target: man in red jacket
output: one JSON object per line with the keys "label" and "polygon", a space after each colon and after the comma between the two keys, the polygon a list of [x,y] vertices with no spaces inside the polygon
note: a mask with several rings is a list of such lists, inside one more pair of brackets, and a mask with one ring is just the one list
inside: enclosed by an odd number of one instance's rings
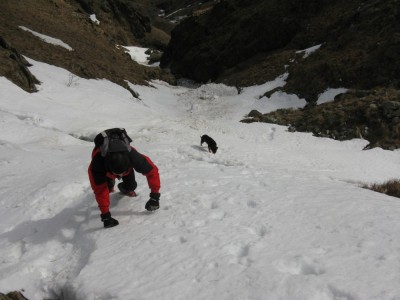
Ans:
{"label": "man in red jacket", "polygon": [[109,210],[110,204],[110,199],[109,194],[114,191],[115,179],[122,180],[122,182],[118,184],[118,188],[122,194],[132,197],[136,196],[135,190],[137,186],[135,179],[135,175],[134,171],[138,172],[146,176],[150,190],[150,197],[145,206],[146,210],[151,211],[159,209],[160,191],[160,179],[157,166],[151,161],[149,157],[139,153],[136,149],[130,146],[123,145],[123,141],[117,142],[110,146],[107,155],[102,154],[100,147],[95,147],[92,153],[92,159],[88,169],[90,183],[95,195],[96,200],[101,213],[101,218],[105,228],[116,226],[120,223],[116,219],[112,218]]}

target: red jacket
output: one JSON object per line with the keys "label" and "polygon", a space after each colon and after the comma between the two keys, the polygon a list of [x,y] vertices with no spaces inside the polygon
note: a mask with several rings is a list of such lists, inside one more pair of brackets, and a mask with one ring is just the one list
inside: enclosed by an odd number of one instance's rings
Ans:
{"label": "red jacket", "polygon": [[[90,183],[100,210],[102,214],[109,212],[110,201],[107,177],[113,179],[117,178],[117,176],[107,170],[105,159],[101,154],[100,148],[95,148],[92,153],[92,159],[88,169],[88,172]],[[159,193],[160,187],[160,179],[157,166],[151,161],[149,157],[139,153],[135,148],[131,147],[133,149],[129,152],[130,163],[129,170],[126,174],[136,171],[147,177],[148,185],[152,193]]]}

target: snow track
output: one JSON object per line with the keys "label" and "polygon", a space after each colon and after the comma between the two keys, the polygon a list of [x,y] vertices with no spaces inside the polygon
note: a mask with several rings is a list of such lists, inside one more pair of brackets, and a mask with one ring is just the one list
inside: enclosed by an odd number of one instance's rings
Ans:
{"label": "snow track", "polygon": [[[0,111],[2,130],[0,137],[0,200],[2,216],[0,220],[0,292],[23,289],[29,299],[215,299],[349,300],[364,299],[394,300],[400,297],[399,258],[400,205],[397,199],[360,188],[358,183],[380,182],[399,177],[399,151],[361,150],[368,142],[361,140],[339,142],[302,133],[288,133],[285,127],[268,124],[242,124],[239,120],[253,108],[265,112],[281,107],[301,107],[305,102],[293,96],[276,93],[269,98],[261,97],[265,92],[284,84],[285,75],[265,85],[245,89],[239,94],[235,88],[211,84],[192,89],[155,82],[149,87],[130,85],[140,95],[140,102],[123,89],[108,82],[76,78],[75,85],[66,85],[69,73],[62,69],[32,61],[31,71],[43,82],[38,93],[32,95],[21,91],[4,78],[0,78]],[[99,132],[110,127],[126,127],[136,149],[149,156],[161,170],[161,209],[151,214],[143,209],[150,193],[145,178],[137,173],[138,197],[132,199],[116,193],[111,195],[111,214],[121,222],[119,226],[105,230],[100,221],[99,212],[87,179],[87,169],[93,144],[90,140]],[[201,134],[209,134],[217,141],[219,148],[215,156],[199,145]]]}

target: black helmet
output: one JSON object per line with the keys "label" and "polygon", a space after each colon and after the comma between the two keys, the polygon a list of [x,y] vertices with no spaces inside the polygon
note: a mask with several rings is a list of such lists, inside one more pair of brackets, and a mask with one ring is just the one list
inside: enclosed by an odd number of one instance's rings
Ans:
{"label": "black helmet", "polygon": [[107,155],[106,159],[106,163],[108,170],[115,174],[121,174],[127,172],[129,168],[130,164],[129,156],[129,152],[123,151],[125,152],[112,152]]}

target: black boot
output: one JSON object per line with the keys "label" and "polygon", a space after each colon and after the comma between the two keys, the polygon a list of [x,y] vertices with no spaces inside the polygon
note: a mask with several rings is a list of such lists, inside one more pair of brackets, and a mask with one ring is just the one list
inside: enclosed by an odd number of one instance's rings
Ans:
{"label": "black boot", "polygon": [[122,194],[123,194],[130,197],[136,197],[137,195],[134,190],[129,190],[124,187],[124,183],[122,182],[118,184],[118,188]]}
{"label": "black boot", "polygon": [[118,225],[120,223],[117,220],[111,217],[111,213],[109,211],[108,213],[102,214],[101,215],[101,220],[104,224],[104,227],[107,228],[113,227]]}

